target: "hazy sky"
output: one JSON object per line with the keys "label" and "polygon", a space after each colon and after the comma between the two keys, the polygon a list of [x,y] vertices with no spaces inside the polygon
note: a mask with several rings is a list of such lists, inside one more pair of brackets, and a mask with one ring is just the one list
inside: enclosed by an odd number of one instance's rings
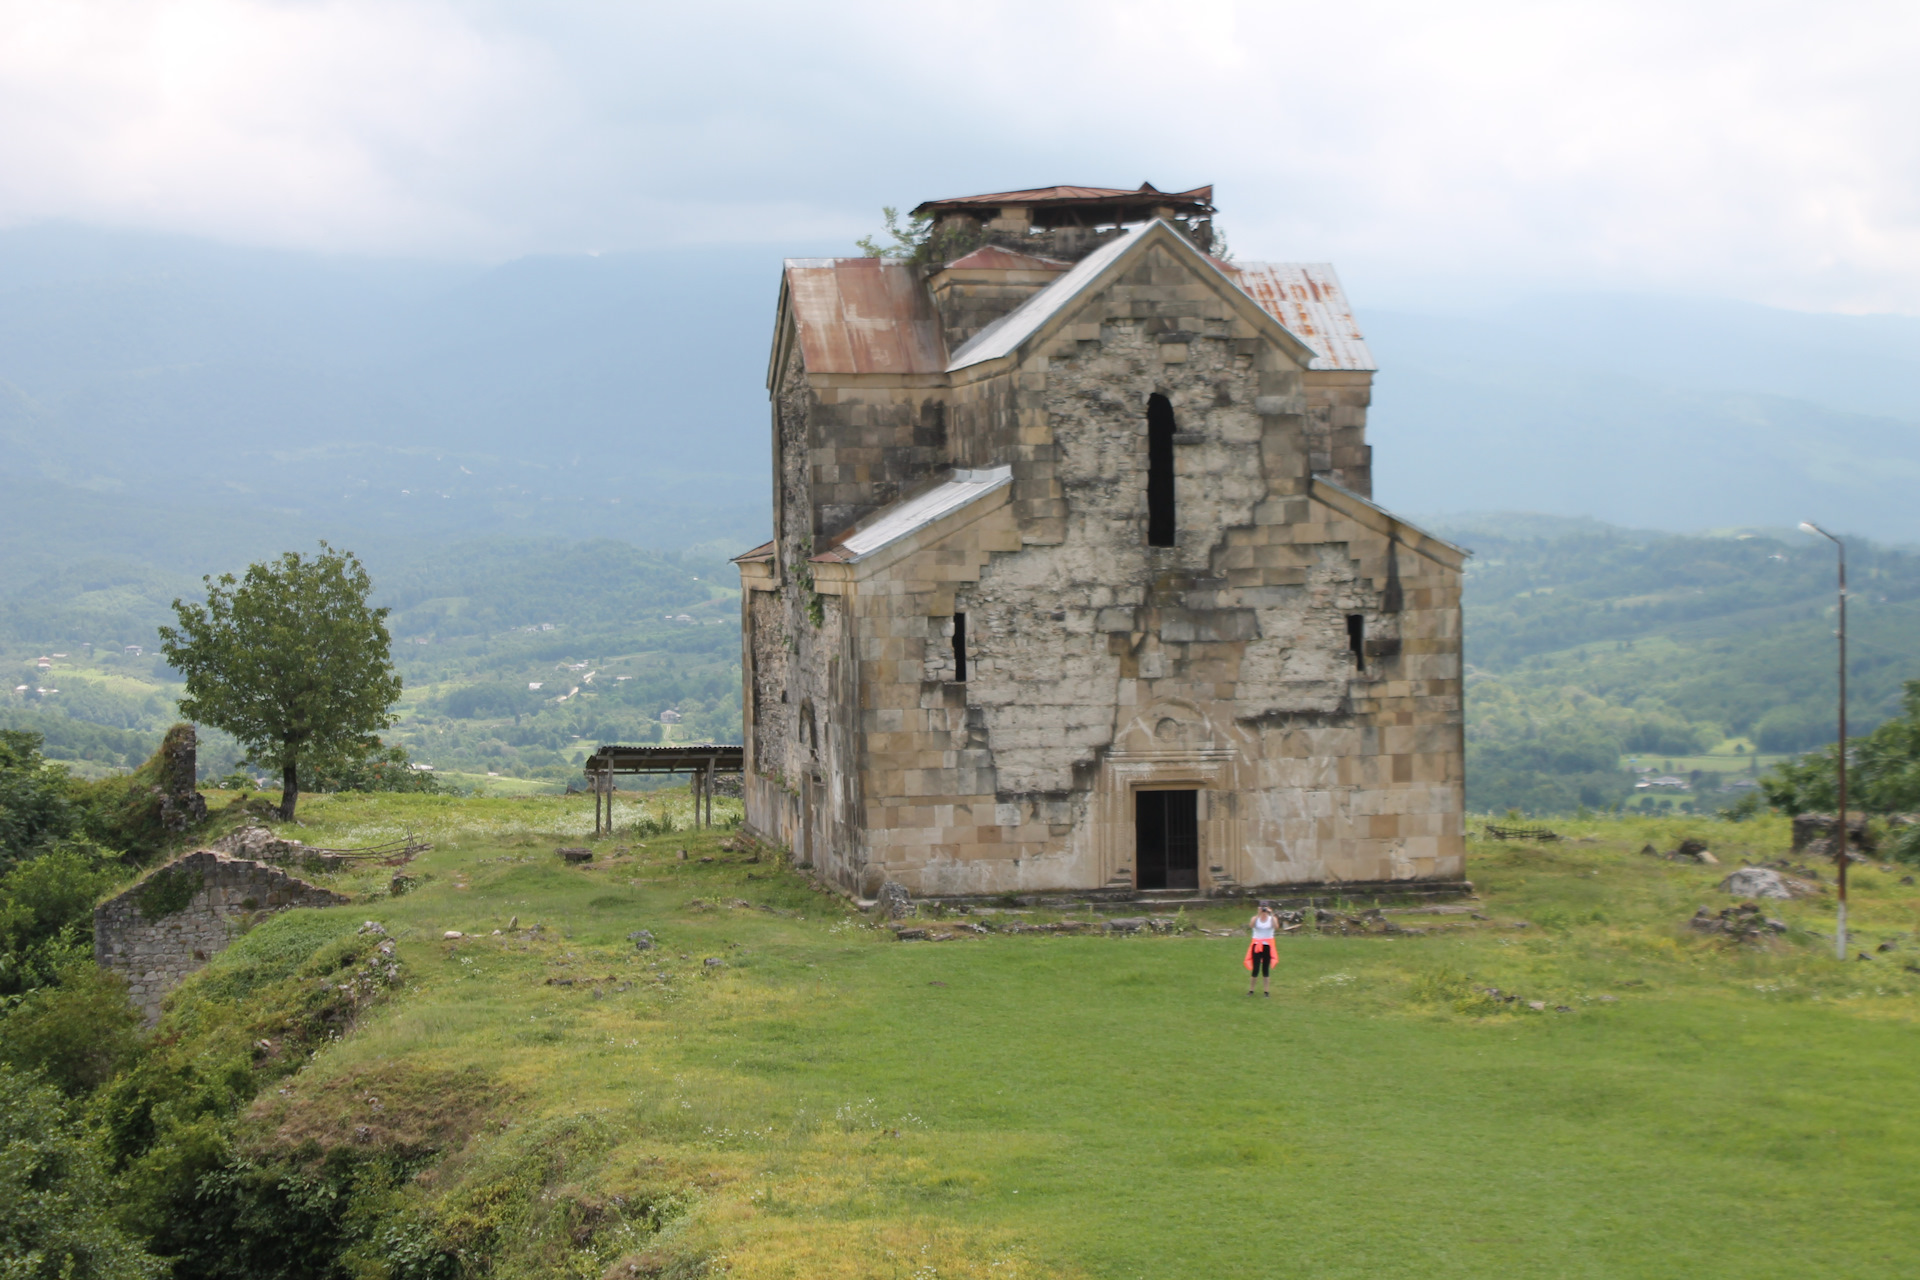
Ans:
{"label": "hazy sky", "polygon": [[1813,309],[1920,311],[1920,4],[1807,2],[1401,3],[1061,2],[567,3],[316,0],[0,0],[0,226],[62,218],[280,246],[476,258],[707,243],[837,244],[873,228],[880,204],[1056,182],[1179,188],[1211,181],[1239,256],[1335,260],[1357,294],[1378,304],[1559,287],[1711,294]]}

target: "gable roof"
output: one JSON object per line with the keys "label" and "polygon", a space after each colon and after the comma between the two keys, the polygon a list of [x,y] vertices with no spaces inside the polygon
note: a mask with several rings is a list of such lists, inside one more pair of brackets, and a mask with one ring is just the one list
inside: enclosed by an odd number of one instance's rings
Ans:
{"label": "gable roof", "polygon": [[865,523],[839,536],[834,547],[812,559],[820,561],[857,562],[978,499],[1007,486],[1011,480],[1011,466],[1002,466],[988,469],[954,471],[951,479],[917,496],[896,503]]}
{"label": "gable roof", "polygon": [[1011,355],[1099,283],[1109,272],[1153,240],[1166,245],[1178,256],[1183,256],[1199,277],[1218,279],[1228,290],[1252,304],[1250,309],[1271,322],[1303,365],[1309,365],[1320,353],[1289,330],[1280,318],[1264,308],[1222,271],[1220,265],[1162,219],[1135,227],[1099,247],[1062,276],[1004,316],[985,327],[955,351],[946,366],[948,373]]}
{"label": "gable roof", "polygon": [[1220,263],[1221,269],[1282,325],[1320,353],[1309,365],[1309,369],[1374,371],[1378,368],[1353,315],[1351,307],[1332,265],[1323,263]]}
{"label": "gable roof", "polygon": [[[1062,272],[1050,284],[947,356],[941,323],[916,267],[896,260],[867,257],[786,259],[781,298],[782,313],[790,316],[808,371],[831,374],[938,375],[1011,354],[1163,222],[1134,226],[1072,266],[998,246],[986,246],[942,268]],[[1220,274],[1305,349],[1299,355],[1309,369],[1371,371],[1378,369],[1332,265],[1321,263],[1234,263],[1207,257],[1169,225],[1168,243]],[[769,386],[778,373],[770,367]]]}
{"label": "gable roof", "polygon": [[913,266],[879,257],[786,259],[781,306],[792,318],[808,371],[816,373],[884,374],[939,374],[946,364],[942,331],[929,294]]}

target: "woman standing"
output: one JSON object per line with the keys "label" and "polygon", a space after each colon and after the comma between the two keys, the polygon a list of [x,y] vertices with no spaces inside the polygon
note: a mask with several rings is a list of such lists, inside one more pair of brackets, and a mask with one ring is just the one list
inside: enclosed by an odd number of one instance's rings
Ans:
{"label": "woman standing", "polygon": [[1244,964],[1250,972],[1248,995],[1254,995],[1254,977],[1261,979],[1263,993],[1270,998],[1270,973],[1275,954],[1275,941],[1279,920],[1267,902],[1263,901],[1251,921],[1251,941]]}

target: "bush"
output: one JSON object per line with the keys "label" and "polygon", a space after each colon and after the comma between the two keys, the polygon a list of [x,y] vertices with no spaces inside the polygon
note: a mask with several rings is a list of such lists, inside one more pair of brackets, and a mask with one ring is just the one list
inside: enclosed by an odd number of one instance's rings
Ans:
{"label": "bush", "polygon": [[43,739],[39,733],[16,730],[0,730],[0,872],[74,831],[77,819],[72,802],[74,785],[66,769],[46,762],[41,754]]}
{"label": "bush", "polygon": [[71,1096],[96,1090],[138,1054],[143,1041],[140,1014],[129,1001],[124,983],[118,976],[99,969],[88,954],[71,958],[54,983],[31,992],[0,1020],[0,1060],[22,1071],[38,1072]]}
{"label": "bush", "polygon": [[166,1267],[127,1237],[113,1222],[114,1195],[93,1137],[72,1121],[56,1089],[0,1064],[0,1274],[11,1280],[139,1280],[166,1274]]}
{"label": "bush", "polygon": [[0,996],[17,995],[50,984],[79,957],[91,963],[91,915],[95,900],[122,876],[108,853],[76,839],[56,849],[17,864],[0,877]]}
{"label": "bush", "polygon": [[[199,1249],[199,1188],[204,1178],[231,1164],[234,1119],[265,1085],[297,1070],[317,1047],[349,1029],[359,1011],[384,994],[399,973],[385,933],[357,930],[351,917],[333,912],[303,911],[277,915],[240,938],[172,994],[152,1047],[97,1095],[108,1151],[125,1174],[127,1220],[145,1233],[156,1249],[173,1256]],[[257,1051],[262,1039],[275,1046],[270,1054]]]}
{"label": "bush", "polygon": [[1896,861],[1907,864],[1920,864],[1920,824],[1912,824],[1899,828],[1893,836],[1888,845],[1889,856]]}
{"label": "bush", "polygon": [[87,835],[100,845],[128,851],[124,859],[135,865],[147,864],[181,843],[181,833],[169,830],[164,819],[163,783],[167,766],[164,738],[161,746],[133,772],[73,784],[74,803]]}
{"label": "bush", "polygon": [[74,841],[16,865],[0,877],[0,944],[11,950],[49,939],[68,924],[89,923],[94,902],[122,876],[120,870],[110,864],[111,855],[84,841]]}

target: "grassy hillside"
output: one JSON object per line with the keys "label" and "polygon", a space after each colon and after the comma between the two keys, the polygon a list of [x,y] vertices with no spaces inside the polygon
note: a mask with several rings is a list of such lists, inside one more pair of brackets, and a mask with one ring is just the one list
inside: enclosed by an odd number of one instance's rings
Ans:
{"label": "grassy hillside", "polygon": [[[311,800],[301,838],[337,845],[420,830],[435,841],[406,897],[383,897],[388,868],[340,878],[362,900],[331,913],[336,931],[276,919],[181,990],[156,1042],[183,1056],[293,998],[266,980],[373,918],[396,940],[400,976],[346,1033],[306,1059],[254,1054],[227,1120],[193,1130],[194,1151],[223,1170],[177,1206],[172,1231],[264,1275],[306,1249],[299,1274],[426,1275],[457,1250],[468,1276],[1036,1276],[1784,1276],[1900,1274],[1920,1220],[1920,1083],[1906,1067],[1920,989],[1920,893],[1895,870],[1861,868],[1855,881],[1861,961],[1831,960],[1827,898],[1767,905],[1789,929],[1744,946],[1685,927],[1723,872],[1635,853],[1702,834],[1730,864],[1781,853],[1782,823],[1586,822],[1558,847],[1472,843],[1473,914],[1397,914],[1398,933],[1354,937],[1310,926],[1284,939],[1272,998],[1246,996],[1241,956],[1243,907],[1186,912],[1173,936],[1058,936],[1007,931],[1056,917],[1013,910],[916,924],[984,926],[949,943],[903,942],[771,859],[686,831],[640,838],[633,806],[586,867],[561,866],[554,845],[583,841],[592,817],[584,801],[328,797]],[[147,1149],[128,1168],[174,1168]],[[628,937],[644,928],[659,946],[639,952]]]}

